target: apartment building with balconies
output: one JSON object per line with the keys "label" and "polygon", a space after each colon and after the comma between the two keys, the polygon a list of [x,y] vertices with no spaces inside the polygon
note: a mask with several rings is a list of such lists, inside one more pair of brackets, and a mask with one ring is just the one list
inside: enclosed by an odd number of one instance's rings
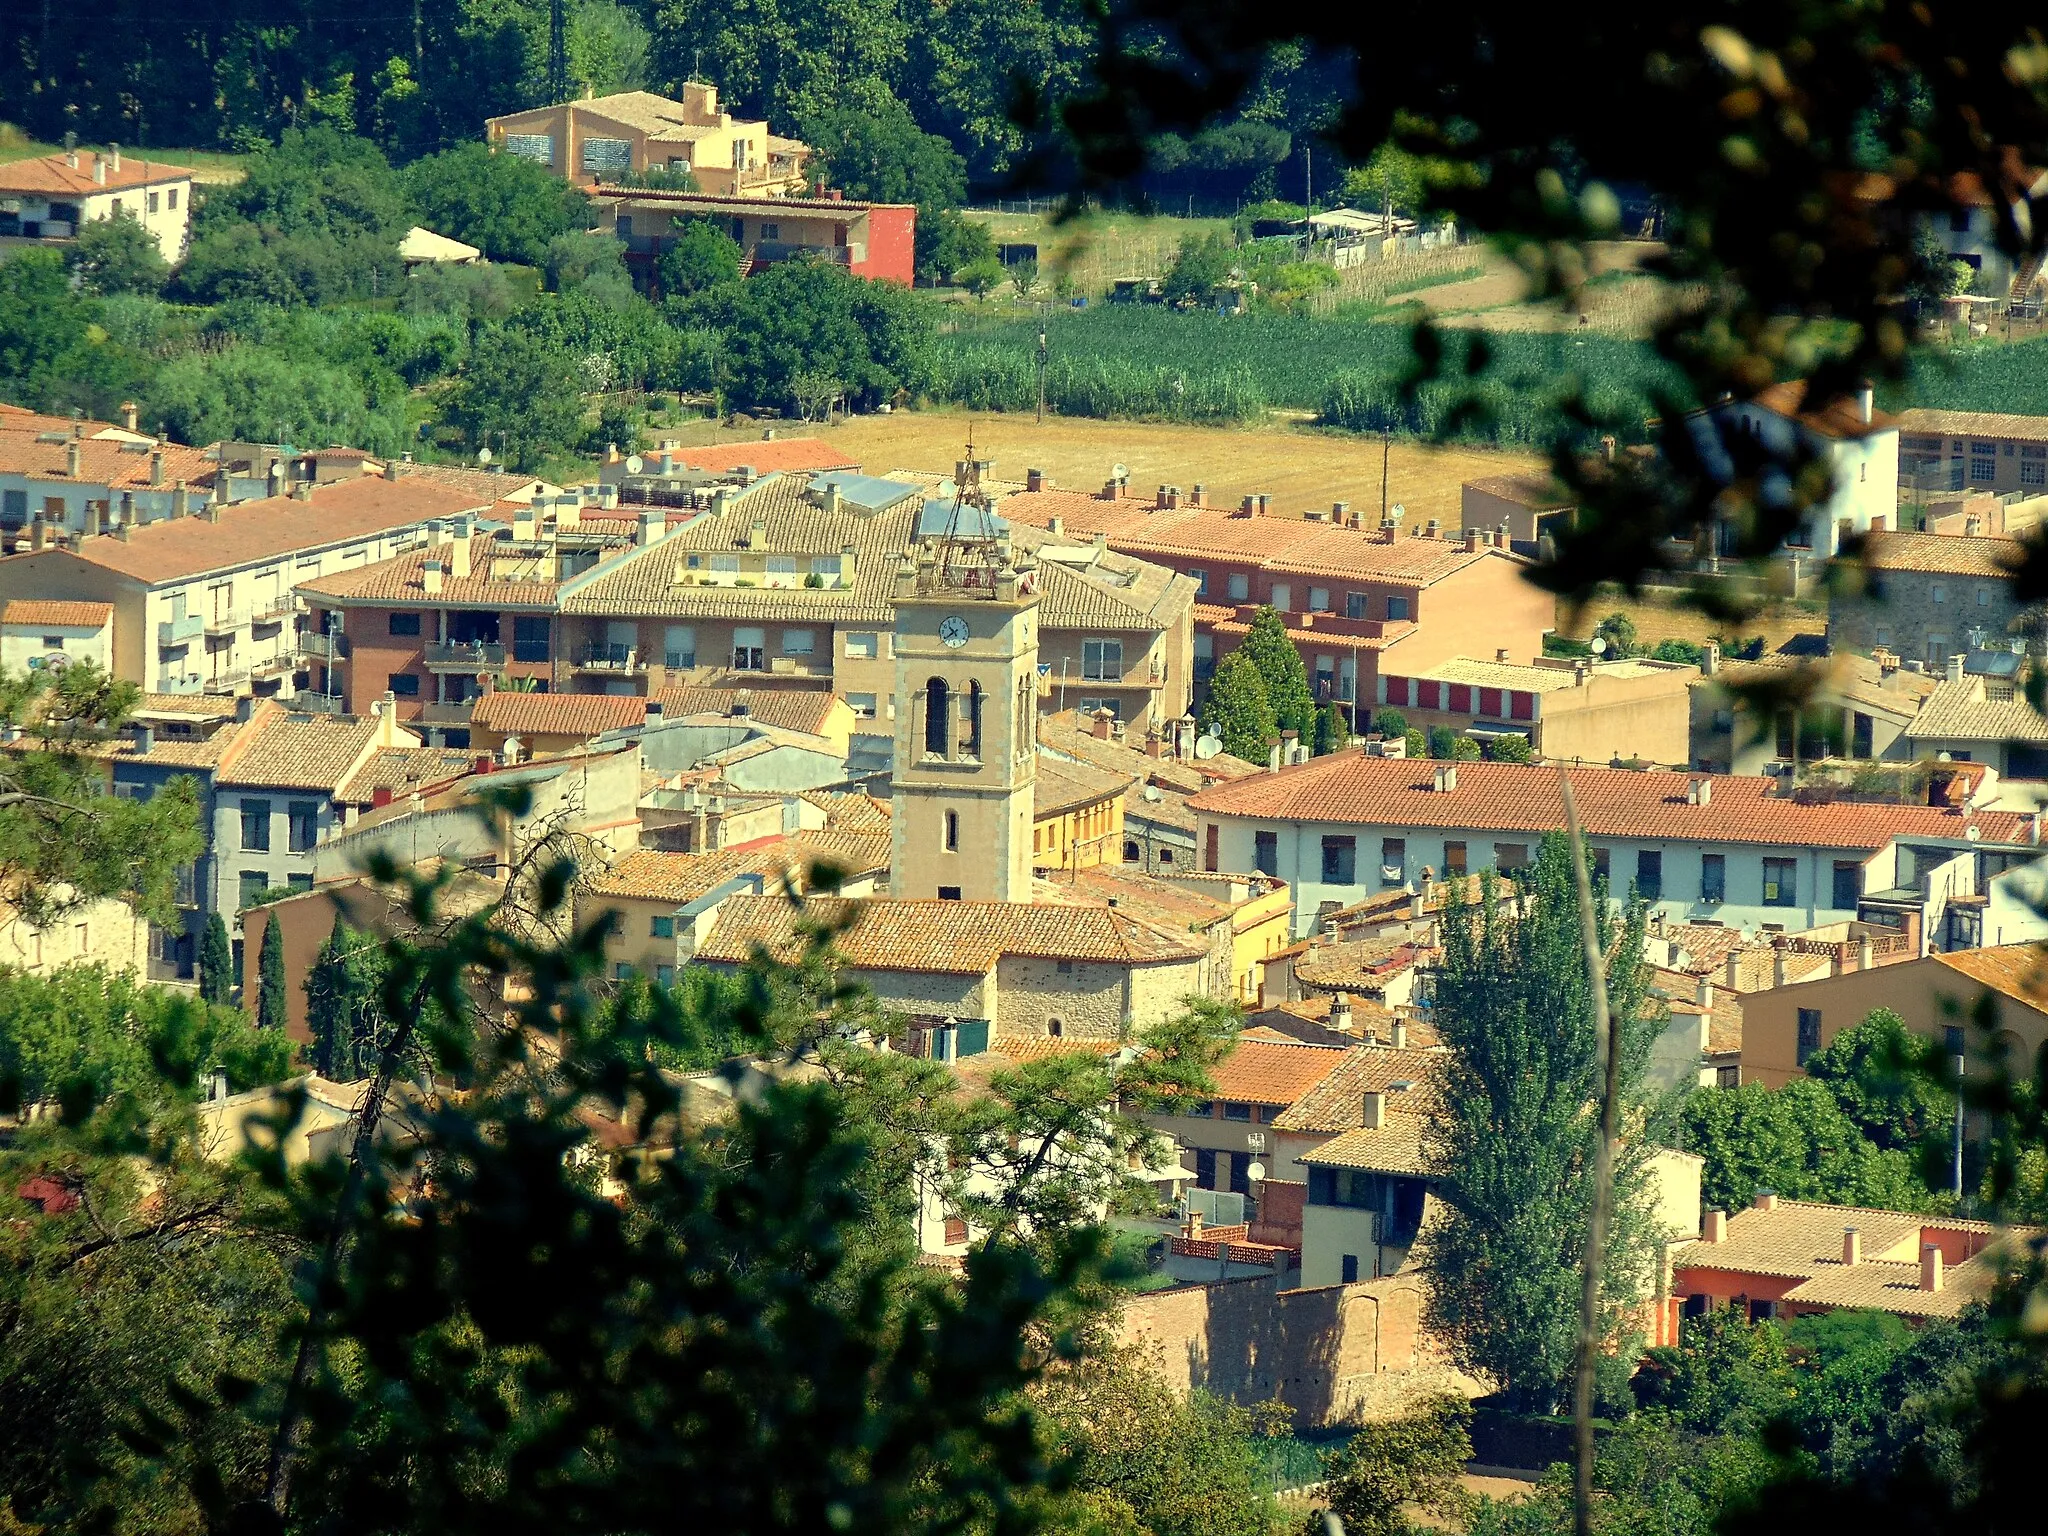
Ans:
{"label": "apartment building with balconies", "polygon": [[1022,490],[1002,502],[1003,514],[1019,526],[1039,527],[1061,542],[1087,541],[1178,573],[1195,584],[1193,671],[1198,686],[1244,638],[1262,606],[1275,609],[1300,653],[1318,699],[1351,706],[1361,728],[1376,699],[1382,673],[1415,676],[1460,656],[1537,653],[1555,618],[1552,600],[1523,579],[1526,561],[1479,529],[1448,538],[1436,524],[1368,527],[1346,502],[1293,517],[1276,515],[1267,496],[1246,497],[1235,511],[1209,507],[1204,488],[1160,487],[1153,497],[1133,496],[1122,480],[1111,478],[1097,493],[1056,490],[1042,471],[1031,470]]}
{"label": "apartment building with balconies", "polygon": [[375,565],[424,537],[428,522],[486,510],[492,503],[474,489],[401,474],[394,465],[384,476],[366,476],[325,486],[302,486],[295,494],[227,505],[211,500],[181,516],[77,539],[66,547],[34,548],[0,559],[0,602],[20,598],[106,603],[113,608],[112,671],[157,694],[279,694],[297,690],[303,665],[296,584],[311,577]]}

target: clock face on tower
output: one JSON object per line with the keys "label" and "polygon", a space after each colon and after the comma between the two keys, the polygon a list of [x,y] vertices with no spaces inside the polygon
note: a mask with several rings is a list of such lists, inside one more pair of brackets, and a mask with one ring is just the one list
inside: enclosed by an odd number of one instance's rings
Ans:
{"label": "clock face on tower", "polygon": [[938,636],[948,648],[958,648],[965,645],[970,637],[970,629],[967,621],[962,616],[950,615],[941,620],[938,629]]}

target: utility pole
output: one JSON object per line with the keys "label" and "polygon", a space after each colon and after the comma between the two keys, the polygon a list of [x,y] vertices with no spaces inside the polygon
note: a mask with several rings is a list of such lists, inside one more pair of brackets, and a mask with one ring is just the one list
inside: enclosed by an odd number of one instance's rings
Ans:
{"label": "utility pole", "polygon": [[1049,348],[1048,343],[1048,324],[1045,304],[1041,302],[1036,361],[1037,385],[1036,420],[1038,425],[1042,425],[1044,420]]}
{"label": "utility pole", "polygon": [[1957,1101],[1953,1132],[1953,1162],[1952,1175],[1954,1196],[1959,1199],[1963,1196],[1964,1123],[1965,1110],[1962,1094],[1966,1063],[1964,1033],[1960,1027],[1950,1026],[1946,1029],[1946,1043],[1954,1061]]}
{"label": "utility pole", "polygon": [[1391,433],[1391,427],[1383,428],[1383,448],[1381,514],[1381,522],[1383,526],[1389,511],[1388,495],[1389,491],[1389,476]]}
{"label": "utility pole", "polygon": [[1313,146],[1304,144],[1305,168],[1305,189],[1304,206],[1309,212],[1313,212]]}

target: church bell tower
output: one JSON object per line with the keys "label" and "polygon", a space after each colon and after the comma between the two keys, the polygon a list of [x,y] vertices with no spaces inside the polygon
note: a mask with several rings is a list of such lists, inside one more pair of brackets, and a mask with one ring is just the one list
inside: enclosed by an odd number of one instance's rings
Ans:
{"label": "church bell tower", "polygon": [[899,899],[1030,900],[1036,745],[1038,572],[1016,554],[981,482],[989,464],[972,459],[957,464],[955,487],[926,502],[897,574],[893,596],[896,716],[892,794],[891,894]]}

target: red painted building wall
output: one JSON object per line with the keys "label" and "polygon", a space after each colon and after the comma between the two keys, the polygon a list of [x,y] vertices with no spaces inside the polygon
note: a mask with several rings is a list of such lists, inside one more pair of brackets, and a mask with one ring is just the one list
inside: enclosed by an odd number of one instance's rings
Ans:
{"label": "red painted building wall", "polygon": [[909,286],[913,282],[915,266],[914,251],[916,208],[911,205],[872,204],[867,207],[868,240],[866,260],[851,265],[852,273],[863,277],[883,279]]}

